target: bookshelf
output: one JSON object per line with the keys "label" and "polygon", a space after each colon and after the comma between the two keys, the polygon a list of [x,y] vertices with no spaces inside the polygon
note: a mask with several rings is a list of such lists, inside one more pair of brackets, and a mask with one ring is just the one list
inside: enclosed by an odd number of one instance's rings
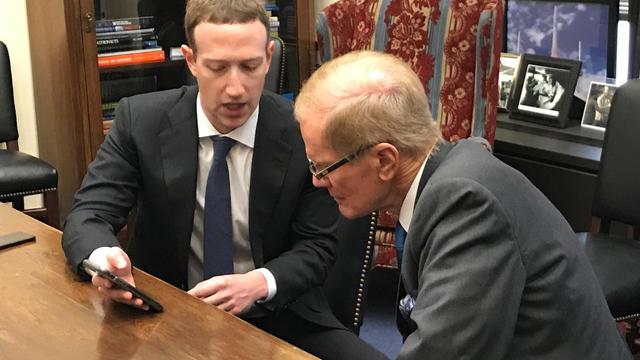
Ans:
{"label": "bookshelf", "polygon": [[[135,93],[173,88],[192,82],[185,61],[170,58],[170,49],[180,46],[184,42],[183,21],[185,0],[166,0],[161,2],[150,0],[48,0],[46,6],[39,0],[26,0],[27,13],[34,85],[34,98],[40,156],[53,164],[59,171],[59,201],[62,218],[69,212],[75,191],[79,188],[88,165],[92,160],[104,138],[103,120],[110,120],[103,117],[103,108],[116,100],[103,98],[107,92],[116,98],[126,90]],[[276,0],[271,2],[279,9],[273,13],[279,17],[280,31],[286,30],[291,91],[296,92],[301,81],[307,78],[315,67],[315,52],[313,0]],[[102,34],[126,25],[121,31],[139,31],[136,37],[121,37],[134,48],[144,42],[147,48],[161,48],[164,52],[164,59],[156,59],[152,62],[126,63],[103,67],[98,67],[98,54],[114,49],[105,49],[105,45],[118,43],[116,34],[97,36],[96,26]],[[139,19],[128,23],[106,24],[112,19]],[[138,30],[153,27],[155,38]],[[139,18],[153,16],[153,23],[147,24]],[[100,53],[96,42],[101,39],[110,41],[101,41]],[[112,25],[113,29],[104,29]]]}

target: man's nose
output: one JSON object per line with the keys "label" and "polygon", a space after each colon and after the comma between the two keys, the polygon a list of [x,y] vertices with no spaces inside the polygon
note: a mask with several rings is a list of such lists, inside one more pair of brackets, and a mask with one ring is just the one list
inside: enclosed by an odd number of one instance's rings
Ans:
{"label": "man's nose", "polygon": [[244,92],[244,86],[241,72],[235,67],[229,71],[228,76],[226,90],[227,94],[232,97],[236,97],[241,96]]}
{"label": "man's nose", "polygon": [[325,176],[320,179],[319,179],[315,176],[312,175],[312,182],[314,186],[319,188],[324,187],[329,187],[330,183],[328,178],[329,177]]}

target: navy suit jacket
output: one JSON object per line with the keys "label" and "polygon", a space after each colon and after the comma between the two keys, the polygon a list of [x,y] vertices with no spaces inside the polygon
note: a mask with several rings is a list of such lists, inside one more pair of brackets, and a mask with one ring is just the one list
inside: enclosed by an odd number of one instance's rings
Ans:
{"label": "navy suit jacket", "polygon": [[443,143],[427,162],[421,179],[414,212],[405,243],[401,275],[404,290],[416,300],[408,322],[398,321],[406,339],[397,359],[631,359],[631,355],[618,332],[590,263],[579,247],[575,234],[558,210],[521,174],[495,158],[478,143],[471,140],[462,140],[455,145]]}
{"label": "navy suit jacket", "polygon": [[[97,247],[119,245],[115,235],[122,227],[131,208],[138,206],[134,232],[127,249],[133,265],[182,289],[186,289],[188,256],[193,222],[198,154],[198,136],[196,116],[197,87],[193,86],[121,99],[115,121],[96,157],[89,167],[81,188],[75,196],[72,209],[66,220],[62,244],[72,270],[82,275],[79,265]],[[291,102],[266,90],[261,98],[253,155],[249,201],[249,239],[255,266],[269,269],[277,281],[277,296],[264,306],[275,313],[287,307],[309,321],[331,327],[342,327],[332,314],[320,288],[334,260],[336,245],[335,231],[338,212],[336,204],[326,190],[313,187],[298,123],[293,119]]]}

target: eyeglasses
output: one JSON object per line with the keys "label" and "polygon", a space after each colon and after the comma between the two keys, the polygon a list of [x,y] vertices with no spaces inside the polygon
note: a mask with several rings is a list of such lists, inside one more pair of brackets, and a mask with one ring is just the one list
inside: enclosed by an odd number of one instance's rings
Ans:
{"label": "eyeglasses", "polygon": [[330,165],[322,170],[318,170],[317,165],[310,159],[308,159],[309,163],[309,169],[312,175],[316,177],[319,180],[326,176],[326,175],[358,157],[361,153],[370,148],[374,146],[374,144],[371,145],[363,146],[353,153],[344,157]]}

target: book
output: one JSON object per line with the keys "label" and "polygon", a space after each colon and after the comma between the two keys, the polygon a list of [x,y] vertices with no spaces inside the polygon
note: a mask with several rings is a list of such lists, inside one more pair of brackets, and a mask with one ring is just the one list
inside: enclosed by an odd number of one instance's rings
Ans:
{"label": "book", "polygon": [[156,91],[157,89],[157,79],[155,75],[149,75],[151,76],[130,77],[119,79],[114,79],[104,80],[100,82],[100,86],[103,114],[104,117],[105,112],[114,111],[117,105],[117,102],[123,97],[131,96],[135,94]]}
{"label": "book", "polygon": [[110,38],[117,38],[138,37],[148,35],[153,35],[155,28],[146,28],[144,29],[130,30],[111,32],[105,32],[97,33],[96,36],[97,41],[100,40]]}
{"label": "book", "polygon": [[147,40],[143,41],[138,41],[124,42],[105,44],[97,44],[97,50],[99,54],[111,52],[116,52],[132,50],[140,49],[159,48],[158,44],[156,40]]}
{"label": "book", "polygon": [[140,17],[121,18],[111,19],[101,19],[95,21],[96,28],[100,28],[112,26],[138,25],[145,26],[153,23],[153,16],[142,16]]}
{"label": "book", "polygon": [[151,24],[146,25],[142,25],[134,24],[132,25],[107,26],[96,27],[96,33],[120,32],[124,31],[133,30],[138,30],[147,28],[151,27]]}
{"label": "book", "polygon": [[98,54],[98,64],[99,68],[105,67],[135,64],[164,61],[165,59],[165,54],[162,48],[151,48],[149,49],[143,49],[128,51],[113,52]]}

